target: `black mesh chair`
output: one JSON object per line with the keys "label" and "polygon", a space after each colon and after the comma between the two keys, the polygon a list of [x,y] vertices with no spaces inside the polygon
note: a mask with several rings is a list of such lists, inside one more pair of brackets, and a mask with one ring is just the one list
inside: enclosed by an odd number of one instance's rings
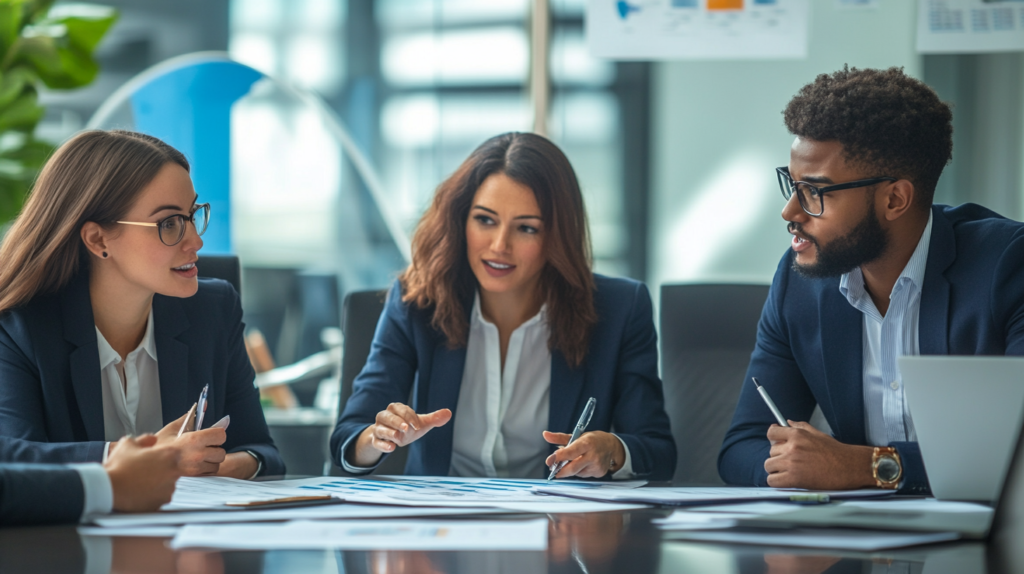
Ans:
{"label": "black mesh chair", "polygon": [[678,459],[674,480],[681,483],[709,485],[722,484],[717,469],[717,455],[733,415],[751,353],[755,346],[758,321],[769,289],[766,285],[707,284],[661,286],[660,317],[661,356],[666,406],[677,447]]}
{"label": "black mesh chair", "polygon": [[[347,401],[352,393],[354,380],[363,368],[369,355],[377,323],[384,308],[386,291],[378,290],[349,292],[343,300],[342,321],[342,330],[344,335],[341,371],[341,383],[339,407],[339,416],[344,410]],[[403,474],[407,457],[407,449],[402,448],[391,454],[375,471],[374,474],[388,474],[392,475]],[[341,470],[335,466],[331,474],[338,474]]]}
{"label": "black mesh chair", "polygon": [[236,291],[241,295],[241,274],[239,258],[234,255],[200,255],[197,264],[199,277],[221,279],[227,281],[232,284]]}

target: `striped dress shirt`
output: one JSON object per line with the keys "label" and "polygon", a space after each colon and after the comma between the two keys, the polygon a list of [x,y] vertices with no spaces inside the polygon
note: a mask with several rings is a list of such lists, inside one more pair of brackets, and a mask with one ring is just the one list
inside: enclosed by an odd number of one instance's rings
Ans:
{"label": "striped dress shirt", "polygon": [[919,323],[921,294],[928,256],[933,217],[929,215],[928,223],[913,254],[893,287],[887,312],[883,318],[865,288],[860,266],[841,276],[839,288],[850,304],[863,314],[863,392],[866,438],[869,445],[884,446],[893,442],[916,441],[916,433],[904,397],[902,378],[896,359],[901,356],[919,355]]}

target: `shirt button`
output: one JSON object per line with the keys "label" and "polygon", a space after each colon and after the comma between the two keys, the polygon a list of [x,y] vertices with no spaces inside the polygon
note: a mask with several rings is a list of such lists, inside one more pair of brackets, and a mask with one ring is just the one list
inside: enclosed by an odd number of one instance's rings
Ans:
{"label": "shirt button", "polygon": [[890,387],[894,390],[898,390],[899,388],[899,383],[898,381],[894,381],[890,383]]}

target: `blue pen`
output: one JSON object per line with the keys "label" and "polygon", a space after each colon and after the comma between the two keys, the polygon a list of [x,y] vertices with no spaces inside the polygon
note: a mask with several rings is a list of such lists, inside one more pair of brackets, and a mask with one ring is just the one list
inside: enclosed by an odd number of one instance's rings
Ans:
{"label": "blue pen", "polygon": [[202,390],[197,405],[197,411],[195,429],[196,431],[201,430],[207,403],[208,387],[207,383]]}
{"label": "blue pen", "polygon": [[[588,425],[596,406],[596,398],[591,397],[586,404],[582,414],[566,446],[578,439]],[[556,475],[569,461],[562,461],[554,466],[547,480],[551,481]]]}

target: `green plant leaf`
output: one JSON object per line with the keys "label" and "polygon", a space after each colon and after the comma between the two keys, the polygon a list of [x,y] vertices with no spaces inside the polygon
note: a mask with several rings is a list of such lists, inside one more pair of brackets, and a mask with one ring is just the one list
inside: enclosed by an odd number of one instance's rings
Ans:
{"label": "green plant leaf", "polygon": [[39,79],[38,75],[26,66],[18,66],[5,73],[0,80],[0,109],[12,103],[26,88],[32,88]]}
{"label": "green plant leaf", "polygon": [[44,108],[38,104],[37,97],[34,91],[23,94],[7,107],[0,110],[0,132],[13,129],[31,131],[46,112]]}
{"label": "green plant leaf", "polygon": [[32,24],[34,26],[63,26],[70,45],[90,55],[103,37],[118,18],[118,13],[116,9],[110,7],[87,4],[69,4],[52,7],[46,17]]}
{"label": "green plant leaf", "polygon": [[5,54],[9,51],[11,47],[19,37],[19,33],[23,25],[23,2],[15,1],[4,1],[0,3],[0,53]]}

